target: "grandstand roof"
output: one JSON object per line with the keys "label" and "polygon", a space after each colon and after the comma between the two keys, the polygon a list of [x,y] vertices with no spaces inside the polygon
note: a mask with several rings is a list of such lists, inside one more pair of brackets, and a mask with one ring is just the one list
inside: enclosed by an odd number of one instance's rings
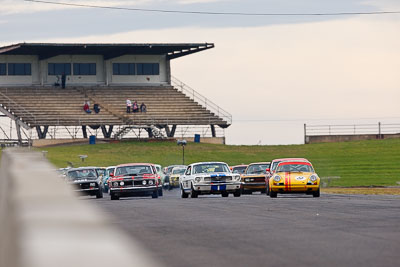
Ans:
{"label": "grandstand roof", "polygon": [[38,55],[40,60],[42,60],[60,55],[103,55],[105,60],[110,59],[124,55],[166,55],[168,59],[173,59],[215,47],[213,43],[141,43],[124,43],[108,44],[92,43],[88,44],[82,43],[19,43],[7,46],[0,47],[0,54],[13,55]]}

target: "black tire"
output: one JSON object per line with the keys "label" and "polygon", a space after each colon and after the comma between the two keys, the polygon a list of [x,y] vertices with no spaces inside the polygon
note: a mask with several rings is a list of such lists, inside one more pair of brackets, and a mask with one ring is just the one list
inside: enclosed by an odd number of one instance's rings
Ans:
{"label": "black tire", "polygon": [[269,194],[271,198],[277,198],[277,192],[275,192],[271,190],[270,189],[270,194]]}
{"label": "black tire", "polygon": [[158,191],[158,194],[161,198],[163,195],[163,190],[161,187]]}
{"label": "black tire", "polygon": [[313,192],[313,197],[320,197],[320,188],[317,188],[319,189],[315,192]]}
{"label": "black tire", "polygon": [[229,193],[227,192],[221,192],[222,197],[228,197],[229,195]]}
{"label": "black tire", "polygon": [[119,200],[119,196],[116,195],[110,192],[111,201],[112,200]]}
{"label": "black tire", "polygon": [[181,192],[181,198],[188,198],[189,194],[188,194],[185,192],[184,191],[182,186],[180,186]]}
{"label": "black tire", "polygon": [[151,196],[153,198],[158,198],[159,194],[158,195],[158,190],[157,190],[153,191],[153,192]]}
{"label": "black tire", "polygon": [[266,189],[262,189],[261,192],[261,194],[265,194],[266,193]]}
{"label": "black tire", "polygon": [[103,198],[103,189],[101,188],[99,188],[98,192],[96,194],[96,198]]}
{"label": "black tire", "polygon": [[234,197],[240,197],[241,195],[241,190],[239,189],[237,190],[233,193]]}
{"label": "black tire", "polygon": [[190,194],[191,198],[198,198],[198,192],[197,191],[193,189],[193,188],[192,186],[191,193]]}

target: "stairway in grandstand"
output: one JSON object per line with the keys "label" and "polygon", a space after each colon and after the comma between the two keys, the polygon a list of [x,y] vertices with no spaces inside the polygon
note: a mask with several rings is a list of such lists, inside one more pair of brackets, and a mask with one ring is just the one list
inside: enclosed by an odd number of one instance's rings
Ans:
{"label": "stairway in grandstand", "polygon": [[[53,126],[103,125],[132,125],[141,126],[164,125],[213,125],[230,126],[228,122],[210,111],[171,86],[162,86],[142,87],[72,87],[64,89],[51,87],[18,87],[0,88],[0,106],[7,112],[31,127],[44,125]],[[147,107],[147,113],[126,113],[126,99],[136,100],[140,106],[143,101]],[[92,108],[94,103],[100,104],[101,112],[97,114],[86,114],[83,110],[84,100],[90,100]]]}

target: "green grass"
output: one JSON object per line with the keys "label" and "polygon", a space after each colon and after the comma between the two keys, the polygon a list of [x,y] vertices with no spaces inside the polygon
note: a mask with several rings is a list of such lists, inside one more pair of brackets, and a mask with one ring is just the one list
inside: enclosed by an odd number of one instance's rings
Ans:
{"label": "green grass", "polygon": [[[257,146],[236,146],[189,143],[185,149],[185,164],[201,161],[224,161],[231,165],[263,161],[269,161],[274,158],[289,157],[305,157],[311,161],[320,177],[338,176],[342,178],[332,180],[329,186],[378,186],[395,185],[400,179],[400,139],[390,139],[386,140],[378,140],[336,143],[327,143],[303,145]],[[172,164],[180,164],[182,160],[182,148],[173,142],[125,142],[110,144],[82,145],[51,147],[39,150],[47,150],[49,160],[58,167],[66,167],[68,162],[72,162],[76,166],[107,166],[132,162],[147,162],[156,163],[166,166]],[[79,158],[81,154],[89,155],[83,164]]]}

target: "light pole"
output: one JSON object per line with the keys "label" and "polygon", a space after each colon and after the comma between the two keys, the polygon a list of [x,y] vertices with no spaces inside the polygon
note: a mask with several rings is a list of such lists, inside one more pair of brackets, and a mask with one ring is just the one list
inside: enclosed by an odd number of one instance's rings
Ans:
{"label": "light pole", "polygon": [[183,161],[182,165],[186,165],[183,163],[185,162],[184,155],[184,150],[185,146],[187,143],[187,141],[185,140],[177,140],[177,145],[181,145],[182,147],[182,161]]}

